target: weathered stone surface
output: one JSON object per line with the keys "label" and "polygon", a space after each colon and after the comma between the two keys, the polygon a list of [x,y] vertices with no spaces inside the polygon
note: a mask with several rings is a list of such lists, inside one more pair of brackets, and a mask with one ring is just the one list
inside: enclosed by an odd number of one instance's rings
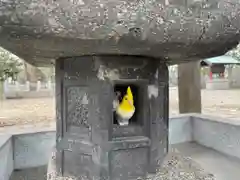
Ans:
{"label": "weathered stone surface", "polygon": [[[215,180],[214,176],[203,169],[195,162],[191,159],[187,157],[182,156],[180,153],[170,152],[172,153],[169,153],[164,162],[162,166],[156,175],[150,175],[144,180]],[[72,177],[63,177],[57,173],[56,168],[56,160],[55,153],[53,153],[52,157],[49,161],[47,175],[47,180],[87,180],[89,179],[83,177],[79,179],[80,178]]]}
{"label": "weathered stone surface", "polygon": [[196,60],[201,58],[219,55],[224,53],[237,44],[240,36],[239,32],[240,26],[240,4],[238,0],[151,0],[147,1],[143,0],[99,0],[95,1],[85,0],[16,0],[0,0],[0,45],[34,64],[47,64],[51,62],[50,60],[65,56],[76,56],[96,54],[121,54],[150,56],[162,59],[172,63],[177,63],[181,61]]}
{"label": "weathered stone surface", "polygon": [[[98,179],[124,180],[139,177],[145,177],[147,173],[154,173],[162,162],[168,151],[168,70],[166,65],[155,59],[143,57],[119,56],[86,56],[82,57],[71,57],[57,61],[56,66],[56,84],[57,138],[56,146],[57,148],[56,158],[58,171],[65,176],[84,177],[89,180]],[[131,87],[133,93],[135,112],[127,126],[120,126],[117,121],[113,105],[116,92],[124,95],[126,91],[127,87]]]}

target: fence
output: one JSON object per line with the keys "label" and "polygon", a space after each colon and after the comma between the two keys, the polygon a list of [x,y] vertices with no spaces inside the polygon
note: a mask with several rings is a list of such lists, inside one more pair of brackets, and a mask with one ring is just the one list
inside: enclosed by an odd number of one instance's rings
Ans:
{"label": "fence", "polygon": [[[4,84],[4,92],[15,91],[30,91],[30,85],[29,81],[27,81],[23,84],[21,84],[18,82],[13,82],[5,81]],[[36,91],[49,90],[54,90],[55,86],[55,83],[53,83],[50,81],[47,82],[47,83],[39,81],[35,84],[30,84],[33,86],[35,85],[36,87]]]}
{"label": "fence", "polygon": [[[51,82],[52,81],[44,82],[39,81],[36,83],[31,83],[27,81],[23,84],[18,82],[10,81],[12,80],[8,80],[4,82],[4,96],[7,98],[16,98],[39,97],[53,96],[55,89],[55,83]],[[34,87],[35,86],[35,91],[30,91],[30,87]]]}
{"label": "fence", "polygon": [[[230,69],[226,69],[225,76],[226,74],[225,81],[227,81],[222,83],[222,84],[228,88],[226,89],[236,88],[240,88],[240,66],[235,66],[237,67],[232,68],[231,73],[231,77],[228,77],[228,70]],[[171,71],[169,71],[169,86],[177,86],[178,84],[178,79],[177,70]],[[201,85],[202,89],[205,89],[209,80],[208,75],[203,75],[201,72]],[[222,80],[221,78],[216,78],[214,79],[217,83],[221,83]],[[214,87],[217,89],[222,88]]]}

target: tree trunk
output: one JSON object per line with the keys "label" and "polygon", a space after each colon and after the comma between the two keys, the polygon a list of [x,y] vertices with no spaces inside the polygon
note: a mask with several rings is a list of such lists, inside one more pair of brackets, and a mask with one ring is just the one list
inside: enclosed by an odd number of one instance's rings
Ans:
{"label": "tree trunk", "polygon": [[4,81],[1,81],[0,79],[0,101],[4,100]]}
{"label": "tree trunk", "polygon": [[182,113],[201,113],[201,81],[200,66],[200,62],[191,62],[187,63],[183,63],[179,65],[178,66],[178,87],[179,107],[179,112]]}
{"label": "tree trunk", "polygon": [[29,64],[26,62],[24,62],[25,70],[26,74],[26,78],[28,82],[29,80],[30,87],[30,91],[33,91],[37,89],[37,83],[38,79],[37,74],[37,69],[38,71],[37,67],[33,66],[34,65]]}

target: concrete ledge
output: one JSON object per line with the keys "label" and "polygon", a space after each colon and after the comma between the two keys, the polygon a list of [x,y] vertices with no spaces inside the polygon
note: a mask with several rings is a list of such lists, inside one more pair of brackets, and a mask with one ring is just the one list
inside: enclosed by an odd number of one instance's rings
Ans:
{"label": "concrete ledge", "polygon": [[52,152],[52,149],[55,144],[55,129],[53,126],[47,127],[42,127],[40,128],[33,125],[26,125],[23,127],[7,127],[0,130],[0,180],[8,180],[14,170],[18,169],[22,169],[41,166],[43,165],[47,165]]}
{"label": "concrete ledge", "polygon": [[192,141],[192,124],[191,117],[188,115],[181,115],[173,117],[170,118],[169,127],[169,144],[175,144]]}
{"label": "concrete ledge", "polygon": [[193,140],[200,144],[205,146],[216,150],[225,154],[239,158],[240,158],[240,120],[229,119],[206,116],[198,115],[194,115],[196,116],[192,116],[192,124],[193,124],[192,128],[194,133],[193,134]]}
{"label": "concrete ledge", "polygon": [[0,179],[3,180],[8,180],[12,173],[14,169],[13,160],[13,148],[11,140],[11,136],[9,135],[0,135]]}
{"label": "concrete ledge", "polygon": [[185,114],[178,116],[170,118],[169,134],[169,138],[170,144],[175,144],[189,141],[194,141],[201,145],[208,147],[225,154],[231,156],[235,157],[240,158],[240,120],[236,119],[231,119],[198,114],[192,113],[194,114]]}
{"label": "concrete ledge", "polygon": [[52,149],[55,144],[55,132],[37,132],[39,133],[24,134],[18,135],[14,135],[12,139],[13,141],[14,150],[13,154],[14,160],[14,168],[16,169],[20,169],[36,167],[44,165],[46,165],[48,161],[52,151]]}
{"label": "concrete ledge", "polygon": [[[13,169],[22,169],[35,167],[45,165],[47,165],[53,149],[55,145],[55,124],[53,121],[53,124],[47,127],[42,125],[26,125],[23,127],[12,127],[1,129],[0,142],[0,177],[3,177],[7,180]],[[200,144],[231,156],[240,158],[240,121],[238,120],[207,116],[200,114],[185,114],[179,115],[170,118],[169,127],[169,144],[175,144],[194,141]]]}

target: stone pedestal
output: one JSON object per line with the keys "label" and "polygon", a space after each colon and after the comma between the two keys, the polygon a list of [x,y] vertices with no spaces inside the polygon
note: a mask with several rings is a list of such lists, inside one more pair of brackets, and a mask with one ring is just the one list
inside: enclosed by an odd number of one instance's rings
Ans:
{"label": "stone pedestal", "polygon": [[[140,178],[140,180],[199,180],[215,180],[213,174],[207,172],[203,169],[200,166],[200,165],[195,162],[191,159],[183,156],[179,153],[170,152],[166,157],[161,167],[161,168],[158,169],[156,174],[149,174],[144,178]],[[79,179],[83,180],[87,180],[87,178],[85,177],[78,178],[74,177],[66,176],[64,177],[56,173],[57,172],[56,167],[56,155],[54,152],[50,160],[48,165],[47,180],[79,180]]]}

